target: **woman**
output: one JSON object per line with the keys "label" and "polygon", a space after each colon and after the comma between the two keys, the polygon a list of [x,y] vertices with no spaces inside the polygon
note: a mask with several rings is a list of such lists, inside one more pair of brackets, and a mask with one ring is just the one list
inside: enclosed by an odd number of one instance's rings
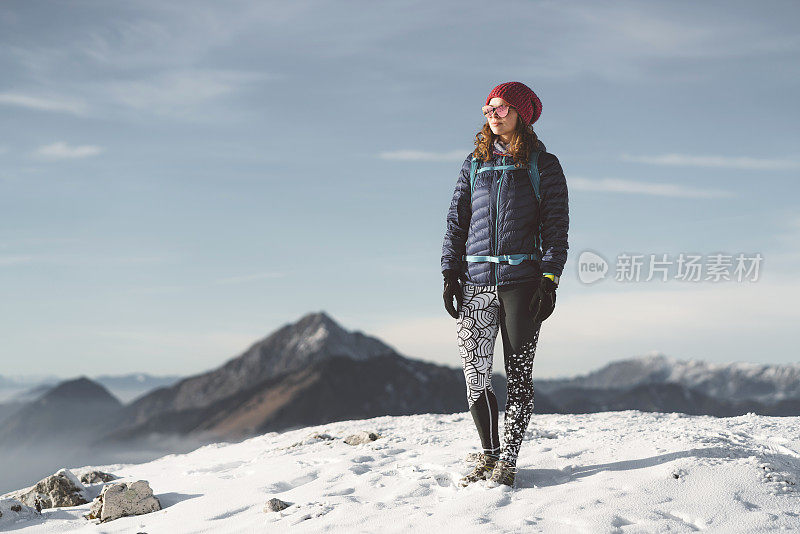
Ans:
{"label": "woman", "polygon": [[[475,469],[461,480],[461,486],[482,479],[513,486],[519,449],[533,411],[534,400],[532,366],[541,323],[552,314],[556,299],[556,289],[567,257],[568,241],[568,195],[566,181],[557,156],[548,153],[531,126],[540,117],[542,106],[536,94],[520,81],[497,85],[487,97],[483,112],[487,119],[475,140],[476,149],[464,161],[448,213],[441,264],[444,280],[444,307],[457,322],[458,341],[467,387],[467,399],[483,449]],[[498,405],[491,383],[493,351],[498,328],[501,332],[508,389],[504,423],[504,445],[501,449],[498,433]],[[539,178],[537,199],[534,174],[529,174],[530,163]]]}

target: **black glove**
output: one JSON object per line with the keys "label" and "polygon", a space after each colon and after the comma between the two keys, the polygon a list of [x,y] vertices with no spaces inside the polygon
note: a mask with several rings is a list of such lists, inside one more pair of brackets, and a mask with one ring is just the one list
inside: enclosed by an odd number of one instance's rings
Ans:
{"label": "black glove", "polygon": [[553,312],[556,300],[556,292],[557,284],[548,277],[542,276],[538,287],[532,298],[529,308],[533,316],[535,322],[542,322],[550,316]]}
{"label": "black glove", "polygon": [[[453,318],[458,319],[463,300],[462,286],[459,282],[459,273],[452,269],[443,270],[444,282],[444,289],[443,294],[446,312],[447,311]],[[457,303],[457,308],[453,309],[453,298],[455,298]]]}

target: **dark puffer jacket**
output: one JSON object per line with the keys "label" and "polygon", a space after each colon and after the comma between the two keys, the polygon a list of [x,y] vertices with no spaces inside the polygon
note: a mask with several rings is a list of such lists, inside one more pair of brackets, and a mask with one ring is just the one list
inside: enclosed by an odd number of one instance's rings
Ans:
{"label": "dark puffer jacket", "polygon": [[[441,270],[453,269],[460,273],[465,283],[472,285],[505,285],[539,279],[543,272],[561,275],[567,258],[569,217],[567,184],[560,164],[556,156],[547,152],[540,140],[538,164],[540,176],[541,216],[541,262],[527,259],[518,264],[486,262],[466,262],[463,255],[482,255],[493,256],[518,253],[533,254],[538,207],[531,182],[528,169],[492,170],[476,174],[473,194],[470,191],[471,152],[463,163],[446,220],[447,225],[441,260]],[[480,163],[479,167],[514,164],[511,156],[503,156],[494,151],[492,160]]]}

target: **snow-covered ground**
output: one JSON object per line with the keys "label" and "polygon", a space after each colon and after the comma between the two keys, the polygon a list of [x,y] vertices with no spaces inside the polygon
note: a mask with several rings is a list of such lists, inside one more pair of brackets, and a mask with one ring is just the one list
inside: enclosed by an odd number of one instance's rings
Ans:
{"label": "snow-covered ground", "polygon": [[[521,450],[516,487],[488,487],[485,481],[460,489],[456,482],[468,470],[465,455],[478,449],[477,431],[469,413],[446,415],[431,414],[339,422],[280,433],[270,433],[240,443],[208,445],[187,454],[169,455],[149,463],[94,466],[130,480],[147,479],[165,509],[153,513],[120,519],[97,526],[82,517],[90,506],[44,510],[44,518],[0,527],[20,532],[163,533],[335,532],[402,533],[542,532],[555,533],[713,532],[717,533],[800,532],[800,417],[777,418],[752,415],[730,418],[626,411],[579,415],[534,415]],[[341,439],[362,430],[377,432],[383,437],[367,444],[350,446]],[[293,505],[280,512],[264,512],[264,503],[274,496]],[[315,432],[331,434],[333,440],[307,439]]]}

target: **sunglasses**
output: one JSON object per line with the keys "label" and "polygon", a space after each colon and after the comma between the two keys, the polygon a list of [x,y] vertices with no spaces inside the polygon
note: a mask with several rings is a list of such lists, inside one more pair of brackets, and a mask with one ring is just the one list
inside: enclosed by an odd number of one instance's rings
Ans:
{"label": "sunglasses", "polygon": [[487,118],[491,116],[493,112],[497,114],[498,117],[502,118],[506,117],[508,113],[511,106],[504,105],[496,106],[485,105],[481,108],[483,113]]}

